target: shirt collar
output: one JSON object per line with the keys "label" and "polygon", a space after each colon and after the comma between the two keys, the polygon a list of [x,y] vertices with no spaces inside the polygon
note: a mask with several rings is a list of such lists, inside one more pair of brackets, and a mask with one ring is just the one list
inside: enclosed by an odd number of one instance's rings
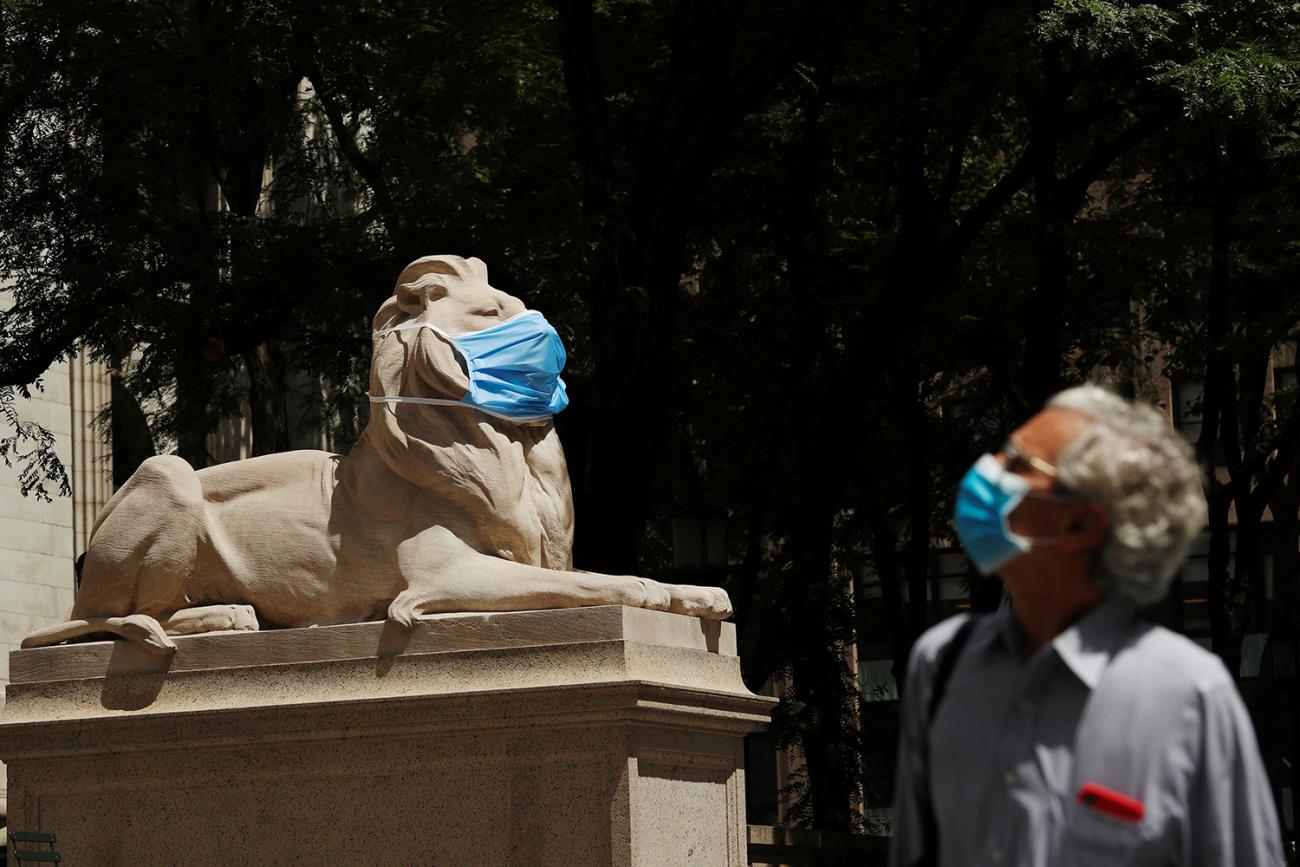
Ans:
{"label": "shirt collar", "polygon": [[[1052,640],[1051,648],[1080,681],[1090,689],[1095,689],[1114,654],[1120,650],[1131,634],[1136,620],[1136,613],[1133,605],[1121,597],[1112,596],[1096,605],[1077,621]],[[997,639],[1011,652],[1020,657],[1023,645],[1023,639],[1019,625],[1010,609],[1005,607],[994,616],[995,628],[987,631],[990,640]]]}
{"label": "shirt collar", "polygon": [[1111,597],[1096,606],[1069,628],[1057,636],[1052,643],[1057,653],[1078,678],[1091,689],[1095,689],[1113,656],[1123,645],[1131,634],[1135,619],[1135,610],[1131,603],[1117,597]]}

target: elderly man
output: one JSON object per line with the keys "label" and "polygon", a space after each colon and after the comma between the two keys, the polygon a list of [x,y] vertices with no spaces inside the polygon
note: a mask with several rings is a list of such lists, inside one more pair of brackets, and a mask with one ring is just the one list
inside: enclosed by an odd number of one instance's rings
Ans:
{"label": "elderly man", "polygon": [[981,457],[963,480],[957,496],[956,529],[974,565],[984,574],[1000,573],[1013,603],[1010,610],[983,617],[961,615],[929,629],[914,646],[902,710],[892,861],[895,866],[1010,864],[1049,867],[1124,865],[1281,865],[1283,861],[1275,808],[1249,717],[1229,674],[1217,658],[1191,641],[1136,617],[1136,608],[1161,599],[1205,518],[1205,504],[1191,450],[1154,408],[1125,401],[1093,385],[1064,391],[1009,437],[1001,454]]}

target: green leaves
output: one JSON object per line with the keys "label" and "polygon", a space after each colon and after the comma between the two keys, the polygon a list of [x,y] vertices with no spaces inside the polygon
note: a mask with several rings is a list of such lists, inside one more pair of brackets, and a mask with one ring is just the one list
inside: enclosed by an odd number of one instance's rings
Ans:
{"label": "green leaves", "polygon": [[1246,43],[1217,49],[1184,63],[1166,61],[1156,66],[1153,82],[1171,87],[1181,95],[1186,116],[1195,119],[1210,119],[1225,123],[1267,123],[1272,113],[1295,104],[1297,86],[1300,82],[1300,54],[1293,50],[1288,53],[1277,53],[1264,43]]}
{"label": "green leaves", "polygon": [[[71,496],[71,487],[67,469],[59,456],[55,436],[49,429],[38,423],[21,418],[16,403],[17,398],[31,398],[30,389],[5,385],[0,390],[0,459],[6,467],[18,470],[19,490],[25,496],[32,496],[39,500],[51,502],[50,487],[54,487],[58,496]],[[34,387],[40,389],[39,381]]]}
{"label": "green leaves", "polygon": [[1100,58],[1124,54],[1143,58],[1155,45],[1170,42],[1179,26],[1192,11],[1187,3],[1177,12],[1152,3],[1135,4],[1102,0],[1056,0],[1052,7],[1043,13],[1037,27],[1038,36],[1046,41],[1060,43]]}

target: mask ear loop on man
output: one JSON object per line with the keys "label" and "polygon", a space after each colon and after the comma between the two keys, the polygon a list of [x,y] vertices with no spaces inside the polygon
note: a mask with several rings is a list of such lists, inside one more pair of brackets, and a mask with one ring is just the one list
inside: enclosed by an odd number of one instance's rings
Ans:
{"label": "mask ear loop on man", "polygon": [[[1074,494],[1028,489],[1023,493],[1022,502],[1024,497],[1034,497],[1045,501],[1063,504],[1070,504],[1081,502],[1084,498]],[[1016,533],[1010,533],[1008,524],[1008,532],[1013,536],[1026,542],[1030,548],[1049,546],[1060,543],[1064,536],[1026,536]],[[1008,521],[1011,515],[1006,515]]]}
{"label": "mask ear loop on man", "polygon": [[[1004,529],[1008,537],[1019,542],[1022,552],[1037,547],[1048,546],[1061,543],[1063,536],[1027,536],[1010,531],[1009,520],[1012,513],[1026,497],[1033,497],[1044,501],[1062,504],[1073,504],[1083,499],[1074,494],[1040,490],[1028,487],[1024,479],[1008,469],[1005,460],[997,461],[1001,476],[1014,476],[1023,487],[1019,500],[1010,512],[1003,514]],[[1014,451],[1016,455],[1055,481],[1058,473],[1057,468],[1049,463],[1026,453],[1012,441],[1004,451]]]}

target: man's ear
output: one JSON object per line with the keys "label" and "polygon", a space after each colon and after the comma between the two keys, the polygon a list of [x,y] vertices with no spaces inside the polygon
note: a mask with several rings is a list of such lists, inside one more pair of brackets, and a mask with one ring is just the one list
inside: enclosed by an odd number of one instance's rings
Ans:
{"label": "man's ear", "polygon": [[1067,527],[1061,541],[1062,547],[1072,551],[1084,551],[1100,549],[1110,525],[1109,517],[1103,507],[1095,501],[1083,501]]}

